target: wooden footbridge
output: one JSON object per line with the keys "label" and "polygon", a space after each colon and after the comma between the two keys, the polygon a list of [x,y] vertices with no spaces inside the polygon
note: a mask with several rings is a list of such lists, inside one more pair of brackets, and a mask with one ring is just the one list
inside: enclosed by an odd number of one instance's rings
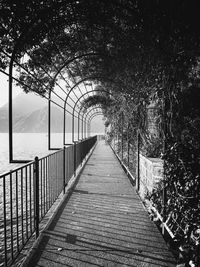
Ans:
{"label": "wooden footbridge", "polygon": [[149,216],[135,190],[125,173],[109,145],[105,144],[105,141],[99,141],[81,173],[77,178],[73,187],[64,197],[53,217],[42,232],[22,265],[23,267],[62,266],[108,266],[163,267],[175,266],[175,261],[164,240],[154,223],[150,221]]}

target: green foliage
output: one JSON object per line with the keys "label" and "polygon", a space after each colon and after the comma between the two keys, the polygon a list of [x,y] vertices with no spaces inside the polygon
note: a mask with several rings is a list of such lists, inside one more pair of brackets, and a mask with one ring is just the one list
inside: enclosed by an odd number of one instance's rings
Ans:
{"label": "green foliage", "polygon": [[[200,241],[200,237],[195,240],[192,237],[197,230],[200,229],[200,109],[199,105],[200,97],[200,89],[193,87],[186,90],[179,94],[179,101],[175,107],[176,113],[174,116],[171,132],[173,132],[173,137],[168,135],[166,142],[166,149],[163,158],[165,161],[165,184],[167,199],[166,208],[166,212],[169,222],[171,219],[173,229],[177,229],[175,233],[181,245],[189,244],[190,252],[194,250],[189,257],[190,260],[195,257],[197,246]],[[163,187],[161,186],[153,192],[151,197],[158,210],[162,213],[163,211],[163,202],[162,197],[163,191]]]}
{"label": "green foliage", "polygon": [[143,144],[141,148],[142,154],[143,154],[147,157],[154,158],[161,158],[163,150],[163,140],[159,137],[150,136],[146,142],[144,143]]}
{"label": "green foliage", "polygon": [[111,106],[113,102],[110,98],[109,93],[106,97],[106,95],[104,92],[103,95],[96,95],[90,96],[84,100],[83,99],[82,105],[85,109],[90,108],[92,106],[94,106],[98,104],[102,106],[101,107],[105,110],[108,106]]}

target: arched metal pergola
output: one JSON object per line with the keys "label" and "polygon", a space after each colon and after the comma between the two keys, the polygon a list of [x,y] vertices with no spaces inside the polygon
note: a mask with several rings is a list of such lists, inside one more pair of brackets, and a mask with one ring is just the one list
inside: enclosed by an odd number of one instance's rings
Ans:
{"label": "arched metal pergola", "polygon": [[[64,62],[57,71],[53,78],[47,71],[43,70],[41,65],[42,71],[51,79],[53,84],[57,87],[57,91],[53,87],[49,89],[49,93],[42,96],[48,100],[48,150],[56,150],[61,148],[53,148],[51,145],[51,104],[53,104],[62,109],[63,109],[63,144],[67,145],[72,143],[66,143],[65,137],[66,125],[66,113],[71,115],[72,121],[72,142],[75,142],[75,118],[78,122],[78,139],[77,141],[81,140],[80,135],[79,128],[81,124],[82,139],[89,136],[89,125],[91,122],[88,117],[88,113],[83,112],[84,107],[81,106],[81,101],[97,93],[111,95],[111,93],[105,90],[94,89],[93,86],[92,80],[97,80],[103,78],[101,77],[93,76],[85,77],[78,81],[71,85],[63,75],[61,72],[65,68],[69,68],[70,64],[78,59],[85,57],[94,56],[98,55],[94,53],[90,53],[82,55],[76,56]],[[16,77],[14,73],[14,64],[24,71],[41,86],[45,86],[42,81],[38,80],[38,79],[34,73],[24,67],[15,57],[15,51],[10,55],[5,52],[6,56],[10,58],[9,71],[0,70],[3,73],[9,77],[9,157],[10,163],[26,163],[31,160],[14,159],[13,154],[13,95],[13,81],[15,81],[19,84],[31,91],[32,89],[29,84],[25,84]],[[67,86],[67,90],[60,85],[57,80],[59,76],[63,80]],[[95,113],[97,110],[97,106],[92,112],[90,113]],[[79,88],[82,84],[85,88]],[[98,110],[103,109],[99,105]],[[88,86],[92,87],[92,89],[88,89]],[[27,56],[31,56],[30,55],[27,51]],[[67,95],[64,99],[63,94]],[[78,87],[78,93],[76,92]],[[103,115],[103,111],[101,114]],[[86,124],[88,125],[86,128]]]}

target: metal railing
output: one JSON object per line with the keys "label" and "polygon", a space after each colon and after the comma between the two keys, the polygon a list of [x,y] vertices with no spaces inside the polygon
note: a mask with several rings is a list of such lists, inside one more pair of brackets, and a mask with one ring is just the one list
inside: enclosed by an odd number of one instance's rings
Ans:
{"label": "metal railing", "polygon": [[136,155],[135,148],[128,138],[123,138],[123,136],[115,135],[111,138],[113,139],[108,141],[108,142],[113,151],[117,157],[128,176],[134,184],[136,181],[136,167],[135,169],[137,158],[136,160]]}
{"label": "metal railing", "polygon": [[[140,195],[141,193],[141,187],[145,188],[146,193],[149,194],[148,187],[146,183],[141,179],[141,150],[142,136],[138,130],[137,136],[137,140],[135,150],[134,152],[135,156],[135,164],[137,167],[136,172],[133,174],[130,168],[131,162],[131,158],[133,158],[133,152],[131,156],[131,152],[130,145],[127,139],[123,139],[123,135],[115,137],[112,140],[111,146],[120,161],[125,167],[127,172],[131,173],[135,177],[136,189]],[[153,201],[151,208],[158,220],[159,219],[162,224],[162,232],[165,233],[165,229],[173,239],[174,237],[174,233],[180,231],[184,232],[185,226],[183,223],[184,219],[182,218],[180,222],[179,222],[172,217],[166,214],[166,191],[170,189],[164,185],[164,180],[162,187],[162,192],[160,196],[159,205],[154,205]]]}
{"label": "metal railing", "polygon": [[82,163],[84,159],[96,142],[97,138],[96,136],[64,148],[54,153],[40,159],[36,156],[35,160],[23,166],[2,175],[0,175],[0,233],[1,237],[0,242],[0,264],[4,264],[6,267],[11,265],[30,238],[35,233],[37,238],[39,234],[39,224],[51,207],[62,191],[65,193],[65,188],[71,177],[76,175],[76,170]]}

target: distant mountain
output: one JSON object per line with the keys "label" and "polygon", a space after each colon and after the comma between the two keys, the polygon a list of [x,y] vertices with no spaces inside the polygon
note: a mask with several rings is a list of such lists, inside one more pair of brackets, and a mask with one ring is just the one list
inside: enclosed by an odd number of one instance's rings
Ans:
{"label": "distant mountain", "polygon": [[[19,118],[14,124],[14,132],[19,132],[17,133],[24,132],[33,132],[31,133],[40,132],[47,132],[48,130],[48,109],[49,108],[46,107],[39,109]],[[51,112],[51,131],[54,132],[62,132],[63,130],[63,112],[58,109],[59,108],[52,107]]]}
{"label": "distant mountain", "polygon": [[[27,93],[29,94],[22,93],[13,99],[13,116],[16,117],[26,115],[34,111],[45,107],[46,105],[47,107],[47,100],[33,93]],[[8,104],[5,104],[4,106],[0,108],[0,112],[2,110],[5,110],[7,113],[8,108]]]}
{"label": "distant mountain", "polygon": [[[44,99],[31,93],[26,95],[22,94],[18,95],[13,101],[13,131],[18,133],[27,132],[37,133],[40,132],[47,132],[48,128],[48,112],[47,101]],[[52,105],[51,110],[51,132],[63,132],[63,110],[56,107]],[[0,132],[8,132],[8,104],[7,104],[0,108]],[[104,129],[102,120],[98,120],[93,122],[91,131],[96,133],[103,132],[103,128]],[[66,125],[66,132],[71,132],[71,115],[66,114],[66,122],[68,122]]]}
{"label": "distant mountain", "polygon": [[[48,122],[48,111],[47,100],[32,93],[26,94],[23,93],[17,96],[13,101],[13,132],[47,132]],[[59,109],[52,105],[51,110],[51,132],[63,132],[63,110],[59,110]],[[0,108],[0,132],[8,132],[8,104],[7,104]]]}

